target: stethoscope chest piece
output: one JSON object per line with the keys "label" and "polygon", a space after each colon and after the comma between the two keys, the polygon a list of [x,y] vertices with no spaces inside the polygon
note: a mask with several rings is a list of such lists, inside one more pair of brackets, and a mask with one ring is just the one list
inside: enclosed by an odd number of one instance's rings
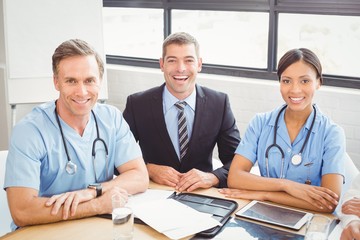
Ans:
{"label": "stethoscope chest piece", "polygon": [[[266,164],[267,176],[270,177],[269,168],[268,158],[269,150],[274,147],[279,149],[281,153],[282,159],[280,175],[283,179],[285,175],[283,173],[285,163],[284,158],[284,153],[282,149],[276,142],[278,123],[281,113],[286,109],[287,105],[285,105],[279,112],[276,118],[274,128],[274,135],[273,144],[267,147],[266,151],[265,152],[265,158]],[[302,160],[302,153],[308,141],[314,125],[316,117],[316,109],[314,105],[313,104],[314,115],[310,128],[306,136],[305,140],[301,149],[299,153],[292,156],[291,161],[292,164],[296,166],[301,164]]]}
{"label": "stethoscope chest piece", "polygon": [[[65,140],[64,134],[62,128],[58,114],[57,107],[57,99],[55,102],[55,109],[54,111],[56,119],[60,132],[63,144],[67,158],[68,161],[65,167],[65,171],[70,175],[74,175],[76,173],[77,169],[77,165],[74,163],[72,161],[69,154]],[[100,138],[100,136],[99,129],[96,117],[94,112],[91,110],[95,123],[95,124],[97,135],[96,139],[93,141],[92,152],[94,171],[94,173],[96,182],[98,182],[96,175],[94,159],[95,159],[95,146],[97,141],[99,141],[103,143],[105,149],[106,155],[106,167],[108,167],[108,149],[106,144],[104,140]],[[108,180],[108,169],[106,169],[106,177]]]}
{"label": "stethoscope chest piece", "polygon": [[298,166],[302,161],[302,159],[301,154],[295,154],[291,159],[291,161],[293,165]]}
{"label": "stethoscope chest piece", "polygon": [[77,169],[77,165],[72,162],[73,161],[68,161],[66,165],[66,169],[65,167],[67,173],[70,175],[74,175],[76,173]]}

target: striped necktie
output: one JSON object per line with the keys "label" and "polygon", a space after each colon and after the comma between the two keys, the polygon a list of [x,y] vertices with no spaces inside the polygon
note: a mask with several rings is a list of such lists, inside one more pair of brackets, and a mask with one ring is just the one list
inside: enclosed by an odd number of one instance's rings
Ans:
{"label": "striped necktie", "polygon": [[189,140],[188,135],[186,117],[184,111],[185,105],[186,107],[186,102],[182,101],[180,103],[180,101],[176,103],[175,104],[179,111],[178,120],[178,135],[179,139],[180,155],[180,162],[186,154],[186,153],[188,149]]}

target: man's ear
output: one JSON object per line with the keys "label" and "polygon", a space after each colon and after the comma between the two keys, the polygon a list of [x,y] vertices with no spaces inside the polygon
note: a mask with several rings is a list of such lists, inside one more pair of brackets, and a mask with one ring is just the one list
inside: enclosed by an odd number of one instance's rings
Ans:
{"label": "man's ear", "polygon": [[53,76],[53,80],[54,86],[57,91],[59,91],[59,82],[56,76],[54,74]]}
{"label": "man's ear", "polygon": [[202,57],[198,58],[198,72],[201,72],[202,68],[202,58],[200,58]]}
{"label": "man's ear", "polygon": [[160,58],[159,61],[160,68],[163,73],[164,62],[164,59],[162,58]]}

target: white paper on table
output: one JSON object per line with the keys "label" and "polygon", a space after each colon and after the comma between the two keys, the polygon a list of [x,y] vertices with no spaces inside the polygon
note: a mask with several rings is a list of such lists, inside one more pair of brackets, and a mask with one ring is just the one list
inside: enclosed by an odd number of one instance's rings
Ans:
{"label": "white paper on table", "polygon": [[343,229],[340,223],[339,224],[338,223],[328,237],[328,240],[336,240],[340,239],[341,234]]}
{"label": "white paper on table", "polygon": [[159,232],[164,234],[172,239],[177,239],[192,235],[222,224],[216,220],[209,214],[202,213],[179,202],[173,199],[162,199],[132,206],[135,215],[144,222]]}
{"label": "white paper on table", "polygon": [[225,229],[213,238],[213,240],[225,240],[234,239],[251,240],[257,240],[257,238],[255,238],[250,234],[245,230],[247,229],[236,227],[231,227],[227,228],[223,228]]}
{"label": "white paper on table", "polygon": [[165,190],[155,189],[147,189],[145,192],[134,195],[132,195],[129,199],[127,204],[125,205],[131,208],[134,206],[141,205],[145,203],[149,203],[149,202],[161,199],[166,199],[174,193],[174,191]]}
{"label": "white paper on table", "polygon": [[[209,224],[206,219],[205,221],[201,222],[196,222],[196,224],[190,224],[190,223],[186,226],[181,227],[171,230],[163,232],[164,235],[171,239],[177,239],[184,238],[184,237],[192,235],[204,230],[206,230],[210,228],[208,224]],[[211,218],[212,219],[216,222],[214,226],[221,225],[215,219]],[[191,222],[189,219],[186,221]],[[201,230],[199,231],[199,229],[203,229]]]}

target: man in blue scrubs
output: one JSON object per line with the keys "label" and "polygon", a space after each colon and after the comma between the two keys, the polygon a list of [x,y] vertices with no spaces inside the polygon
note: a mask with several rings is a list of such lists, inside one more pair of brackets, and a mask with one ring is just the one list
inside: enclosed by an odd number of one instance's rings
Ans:
{"label": "man in blue scrubs", "polygon": [[[54,85],[59,94],[59,99],[38,106],[15,126],[12,132],[7,160],[4,189],[6,189],[10,209],[14,223],[13,228],[30,225],[54,222],[69,219],[74,219],[112,212],[111,196],[116,193],[120,194],[127,199],[127,195],[145,191],[148,186],[149,180],[147,170],[142,157],[141,151],[120,111],[109,105],[97,103],[104,70],[103,62],[97,52],[83,40],[73,39],[64,42],[55,50],[52,59]],[[114,167],[118,170],[120,175],[113,179]]]}

